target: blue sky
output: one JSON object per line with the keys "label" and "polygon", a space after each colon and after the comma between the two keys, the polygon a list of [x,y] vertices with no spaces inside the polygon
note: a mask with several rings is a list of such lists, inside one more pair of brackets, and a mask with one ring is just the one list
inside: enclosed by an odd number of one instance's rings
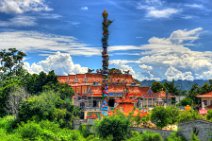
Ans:
{"label": "blue sky", "polygon": [[84,73],[89,68],[97,69],[101,67],[101,40],[102,34],[101,24],[102,20],[101,13],[105,8],[109,13],[109,18],[114,21],[110,28],[109,50],[110,52],[110,67],[116,67],[122,70],[130,70],[131,74],[139,80],[148,79],[152,79],[159,80],[166,79],[170,80],[175,79],[189,80],[200,79],[208,79],[212,78],[212,51],[211,47],[212,43],[212,2],[209,0],[115,0],[102,0],[100,1],[92,0],[0,0],[0,49],[14,47],[25,52],[29,55],[24,59],[26,69],[33,73],[37,73],[41,71],[47,72],[53,69],[59,75],[65,75],[75,73]]}

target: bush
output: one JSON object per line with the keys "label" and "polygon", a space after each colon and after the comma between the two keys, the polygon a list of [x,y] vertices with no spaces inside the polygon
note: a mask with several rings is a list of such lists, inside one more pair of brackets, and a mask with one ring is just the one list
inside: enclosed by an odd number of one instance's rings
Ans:
{"label": "bush", "polygon": [[128,119],[124,116],[120,115],[116,115],[111,117],[106,117],[101,121],[97,123],[97,129],[99,136],[105,139],[109,137],[111,137],[113,141],[120,141],[128,137],[130,133],[130,124],[129,119]]}
{"label": "bush", "polygon": [[212,121],[212,110],[208,110],[207,117],[206,115],[207,120]]}
{"label": "bush", "polygon": [[49,92],[44,92],[37,96],[33,96],[22,102],[21,102],[19,110],[18,119],[19,122],[23,121],[25,122],[28,120],[34,120],[38,121],[45,120],[54,121],[60,124],[61,127],[67,127],[71,128],[72,124],[72,120],[78,115],[78,111],[71,103],[67,103],[65,100],[61,99],[60,94],[52,91],[47,91]]}
{"label": "bush", "polygon": [[1,128],[7,131],[11,131],[12,130],[12,126],[14,122],[15,118],[14,116],[6,116],[2,118],[0,118],[0,128]]}
{"label": "bush", "polygon": [[22,123],[16,130],[17,133],[25,140],[45,140],[52,141],[59,140],[68,141],[72,140],[79,141],[83,141],[85,140],[79,131],[72,130],[64,128],[63,129],[58,126],[60,125],[49,121],[42,121],[38,123],[34,121],[29,121],[26,123]]}
{"label": "bush", "polygon": [[186,111],[181,111],[180,114],[179,118],[179,122],[183,122],[188,121],[199,119],[203,119],[203,117],[202,116],[197,113],[199,112],[192,110],[188,111],[184,110]]}
{"label": "bush", "polygon": [[142,132],[144,133],[133,132],[133,133],[132,137],[127,140],[128,141],[163,141],[162,136],[161,138],[160,134],[152,132]]}
{"label": "bush", "polygon": [[178,134],[177,132],[172,132],[174,133],[170,133],[172,134],[166,138],[166,141],[186,141],[186,139]]}
{"label": "bush", "polygon": [[172,124],[176,123],[179,115],[179,110],[177,108],[173,107],[169,107],[165,108],[160,106],[159,107],[155,107],[152,111],[151,117],[151,121],[157,125],[157,127],[162,128],[169,124]]}
{"label": "bush", "polygon": [[189,141],[200,141],[198,137],[198,136],[193,133],[192,132],[191,140]]}
{"label": "bush", "polygon": [[192,105],[192,99],[188,97],[184,98],[181,102],[180,100],[180,105],[183,106]]}
{"label": "bush", "polygon": [[0,140],[3,141],[22,141],[22,140],[19,134],[12,133],[8,133],[5,129],[1,128],[0,129]]}

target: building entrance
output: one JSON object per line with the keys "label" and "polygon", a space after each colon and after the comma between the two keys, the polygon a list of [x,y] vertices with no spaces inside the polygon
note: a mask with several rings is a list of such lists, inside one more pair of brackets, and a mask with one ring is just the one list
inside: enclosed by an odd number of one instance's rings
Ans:
{"label": "building entrance", "polygon": [[115,99],[109,99],[108,104],[109,107],[114,107],[115,103]]}

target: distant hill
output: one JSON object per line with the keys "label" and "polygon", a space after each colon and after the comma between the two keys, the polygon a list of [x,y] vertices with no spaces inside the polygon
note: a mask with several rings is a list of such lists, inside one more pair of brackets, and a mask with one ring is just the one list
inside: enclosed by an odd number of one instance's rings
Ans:
{"label": "distant hill", "polygon": [[[175,85],[179,87],[179,88],[183,90],[187,90],[191,89],[192,85],[194,84],[198,84],[200,86],[204,85],[203,84],[208,82],[208,80],[196,80],[192,81],[184,80],[177,80],[176,82],[175,80]],[[155,81],[153,80],[143,80],[142,82],[141,80],[141,85],[144,86],[150,86],[153,84],[151,83]],[[164,81],[160,81],[163,82],[168,81],[166,80],[162,80]]]}

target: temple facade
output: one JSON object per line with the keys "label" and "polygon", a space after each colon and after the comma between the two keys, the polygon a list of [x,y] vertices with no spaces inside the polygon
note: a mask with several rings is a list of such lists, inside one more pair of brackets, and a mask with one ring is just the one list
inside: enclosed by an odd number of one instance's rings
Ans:
{"label": "temple facade", "polygon": [[[168,101],[170,102],[173,97],[170,93],[167,97],[164,91],[157,93],[153,92],[150,87],[141,87],[140,83],[139,83],[129,74],[110,74],[108,81],[108,94],[107,99],[108,109],[109,113],[114,110],[118,109],[122,111],[126,115],[135,108],[140,109],[135,111],[138,113],[144,111],[148,111],[148,109],[153,107],[157,105],[164,105],[165,102]],[[58,76],[58,81],[61,83],[65,83],[69,85],[74,90],[73,103],[76,106],[80,107],[84,113],[83,116],[84,119],[91,118],[97,118],[101,116],[101,105],[103,104],[102,95],[102,84],[103,78],[101,74],[95,73],[87,73],[85,74],[80,74],[64,76]]]}

